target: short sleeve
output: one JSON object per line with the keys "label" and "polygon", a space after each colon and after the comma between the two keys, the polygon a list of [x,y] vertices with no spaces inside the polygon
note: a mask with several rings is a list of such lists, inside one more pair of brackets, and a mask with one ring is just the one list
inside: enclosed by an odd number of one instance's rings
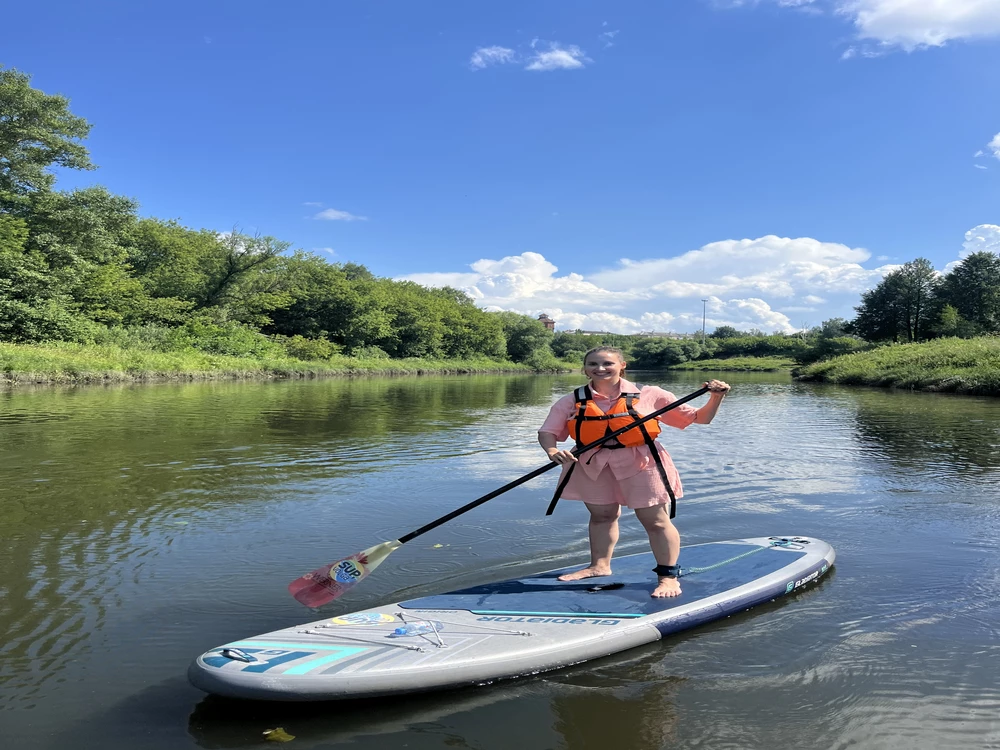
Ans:
{"label": "short sleeve", "polygon": [[552,433],[558,441],[566,440],[569,436],[569,431],[567,425],[568,421],[574,413],[576,408],[576,401],[573,394],[568,394],[554,403],[538,432]]}
{"label": "short sleeve", "polygon": [[[683,429],[695,422],[698,410],[688,404],[683,404],[657,417],[657,420],[665,424],[678,429]],[[674,394],[656,386],[650,386],[642,390],[642,400],[645,401],[647,397],[650,398],[648,413],[662,408],[678,400]]]}

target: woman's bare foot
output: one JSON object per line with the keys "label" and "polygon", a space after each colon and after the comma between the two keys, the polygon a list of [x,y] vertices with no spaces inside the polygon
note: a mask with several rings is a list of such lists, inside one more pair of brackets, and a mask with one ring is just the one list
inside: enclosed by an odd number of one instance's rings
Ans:
{"label": "woman's bare foot", "polygon": [[678,596],[682,593],[678,579],[674,577],[659,577],[659,581],[657,586],[650,595],[654,598],[662,598]]}
{"label": "woman's bare foot", "polygon": [[610,567],[590,566],[581,570],[572,573],[561,575],[556,579],[560,581],[573,581],[596,577],[609,576],[612,572]]}

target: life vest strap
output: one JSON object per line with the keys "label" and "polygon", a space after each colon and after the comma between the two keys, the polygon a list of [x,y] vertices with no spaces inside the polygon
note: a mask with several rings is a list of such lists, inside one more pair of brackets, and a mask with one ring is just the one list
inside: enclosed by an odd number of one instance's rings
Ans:
{"label": "life vest strap", "polygon": [[[641,419],[635,408],[635,401],[640,397],[638,392],[620,393],[619,400],[625,399],[626,413],[605,414],[598,416],[586,415],[587,404],[594,400],[589,384],[576,389],[577,412],[574,436],[577,450],[583,447],[581,428],[584,421],[609,421],[616,418],[630,416],[637,421]],[[667,491],[670,501],[669,518],[674,518],[676,514],[676,498],[655,442],[646,427],[646,423],[641,423],[638,427],[651,454],[661,479]],[[574,461],[559,482],[545,515],[551,515],[576,465]],[[606,449],[611,450],[629,447],[616,441],[601,445],[597,450]],[[606,430],[610,431],[610,424]]]}

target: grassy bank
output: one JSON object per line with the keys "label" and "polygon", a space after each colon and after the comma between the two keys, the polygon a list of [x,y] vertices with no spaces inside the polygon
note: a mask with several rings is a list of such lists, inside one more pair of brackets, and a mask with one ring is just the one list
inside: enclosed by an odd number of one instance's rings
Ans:
{"label": "grassy bank", "polygon": [[460,360],[360,358],[337,356],[322,361],[306,361],[290,358],[256,358],[213,355],[193,350],[170,352],[128,349],[112,345],[92,345],[52,342],[38,345],[0,343],[0,382],[10,384],[25,383],[121,382],[136,381],[303,378],[368,374],[379,375],[449,373],[482,373],[535,372],[530,365],[484,359],[466,359]]}
{"label": "grassy bank", "polygon": [[791,370],[796,364],[794,360],[782,357],[735,357],[723,359],[710,359],[691,361],[668,368],[672,370],[707,371],[731,371],[752,372],[785,371]]}
{"label": "grassy bank", "polygon": [[974,339],[940,339],[924,343],[886,346],[865,352],[842,356],[803,367],[793,373],[797,379],[842,384],[850,384],[987,395],[1000,395],[1000,338],[987,337]]}

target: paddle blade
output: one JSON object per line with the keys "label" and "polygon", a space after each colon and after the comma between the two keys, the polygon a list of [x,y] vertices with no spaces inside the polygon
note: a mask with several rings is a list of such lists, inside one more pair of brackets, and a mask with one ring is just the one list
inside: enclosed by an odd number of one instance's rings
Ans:
{"label": "paddle blade", "polygon": [[289,591],[296,600],[309,607],[319,607],[341,596],[366,577],[402,543],[397,540],[379,544],[358,553],[324,566],[293,581],[288,587]]}

